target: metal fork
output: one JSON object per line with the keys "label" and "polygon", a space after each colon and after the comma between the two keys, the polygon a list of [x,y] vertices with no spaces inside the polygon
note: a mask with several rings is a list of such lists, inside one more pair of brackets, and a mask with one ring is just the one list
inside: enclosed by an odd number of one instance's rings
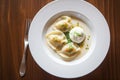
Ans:
{"label": "metal fork", "polygon": [[19,73],[22,78],[25,74],[26,72],[26,61],[27,51],[26,53],[28,46],[28,33],[31,21],[31,19],[26,19],[26,27],[24,39],[24,50],[22,60],[20,66]]}

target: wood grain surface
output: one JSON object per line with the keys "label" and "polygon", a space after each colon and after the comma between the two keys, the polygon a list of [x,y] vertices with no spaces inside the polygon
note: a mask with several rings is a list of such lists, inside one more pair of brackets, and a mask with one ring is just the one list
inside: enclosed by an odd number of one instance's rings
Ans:
{"label": "wood grain surface", "polygon": [[[23,49],[24,49],[23,44],[24,35],[25,29],[25,22],[26,18],[30,18],[32,19],[39,10],[48,3],[52,1],[53,0],[0,0],[0,80],[65,80],[67,79],[58,78],[49,74],[41,69],[35,62],[32,57],[28,48],[27,53],[28,53],[27,58],[27,71],[25,77],[21,78],[19,75],[19,68],[22,57]],[[70,80],[120,80],[120,4],[119,0],[86,0],[98,8],[102,13],[105,17],[109,25],[111,36],[111,42],[109,51],[104,61],[96,70],[89,74],[80,78],[72,79]]]}

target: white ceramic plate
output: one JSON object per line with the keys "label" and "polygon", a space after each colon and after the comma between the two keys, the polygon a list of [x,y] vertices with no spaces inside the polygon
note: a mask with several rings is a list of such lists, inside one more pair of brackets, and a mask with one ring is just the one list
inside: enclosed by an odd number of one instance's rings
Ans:
{"label": "white ceramic plate", "polygon": [[[109,48],[110,40],[110,34],[109,30],[108,25],[104,17],[99,11],[99,10],[89,3],[85,1],[77,0],[59,0],[57,1],[53,1],[48,4],[39,11],[35,16],[31,24],[29,32],[29,45],[31,53],[35,61],[42,69],[51,74],[58,77],[67,78],[75,78],[83,76],[93,71],[94,70],[101,64],[105,57]],[[46,44],[45,39],[45,34],[50,24],[53,21],[61,15],[65,15],[71,15],[80,18],[88,24],[90,29],[92,33],[92,44],[88,52],[88,53],[81,58],[70,62],[66,62],[59,58],[55,57],[55,55],[53,55],[51,50],[50,50]]]}

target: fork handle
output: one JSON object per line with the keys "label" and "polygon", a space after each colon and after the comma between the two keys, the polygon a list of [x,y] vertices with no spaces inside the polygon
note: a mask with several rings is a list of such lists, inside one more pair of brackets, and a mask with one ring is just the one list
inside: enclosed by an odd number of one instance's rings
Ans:
{"label": "fork handle", "polygon": [[22,61],[21,61],[19,73],[22,78],[25,74],[26,72],[26,53],[27,55],[26,51],[28,46],[28,43],[25,43],[24,51],[23,54]]}

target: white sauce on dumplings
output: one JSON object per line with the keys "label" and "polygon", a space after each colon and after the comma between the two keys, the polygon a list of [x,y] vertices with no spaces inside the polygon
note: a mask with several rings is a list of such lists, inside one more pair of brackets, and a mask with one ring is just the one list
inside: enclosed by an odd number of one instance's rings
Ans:
{"label": "white sauce on dumplings", "polygon": [[[48,29],[46,35],[46,39],[48,44],[52,49],[54,53],[52,54],[55,56],[59,58],[61,58],[66,61],[70,61],[78,59],[85,55],[88,51],[90,47],[91,43],[91,33],[89,29],[89,26],[85,24],[82,20],[74,18],[75,17],[64,16],[62,16],[58,18]],[[62,25],[60,24],[66,24],[67,28],[65,29],[61,29],[61,26],[58,25]],[[69,33],[69,36],[71,40],[70,40],[71,42],[69,43],[67,39],[68,36],[66,36],[66,32]],[[54,40],[54,39],[56,36],[58,40],[57,44]],[[80,36],[75,35],[77,34],[72,34],[76,31],[79,35],[80,33]],[[72,49],[69,49],[71,45],[72,45]]]}

